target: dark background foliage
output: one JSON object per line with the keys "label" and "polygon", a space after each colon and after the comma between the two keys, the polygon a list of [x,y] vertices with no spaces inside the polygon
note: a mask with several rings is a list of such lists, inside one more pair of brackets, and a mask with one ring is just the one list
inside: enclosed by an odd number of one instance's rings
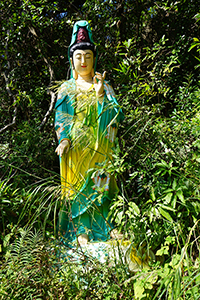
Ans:
{"label": "dark background foliage", "polygon": [[140,192],[145,198],[149,197],[151,183],[156,179],[152,177],[152,171],[157,160],[166,158],[161,155],[163,148],[160,142],[162,134],[166,142],[168,138],[164,126],[155,134],[155,121],[159,118],[168,118],[174,110],[180,108],[180,89],[189,87],[189,92],[193,92],[198,84],[199,76],[197,65],[197,46],[188,51],[193,42],[193,38],[198,37],[199,31],[197,16],[199,9],[199,3],[187,0],[179,2],[173,1],[88,1],[46,1],[11,1],[1,2],[1,46],[0,50],[1,68],[1,80],[0,85],[1,101],[0,105],[1,143],[1,166],[0,170],[2,180],[9,177],[15,188],[25,188],[41,179],[47,178],[53,174],[59,174],[59,164],[54,150],[57,144],[54,131],[54,117],[53,108],[56,97],[55,91],[50,88],[56,82],[69,78],[69,64],[67,54],[68,46],[70,42],[73,25],[76,20],[85,19],[89,21],[93,32],[93,36],[99,50],[98,71],[107,71],[107,78],[114,87],[119,102],[122,106],[126,118],[119,131],[121,154],[124,158],[123,163],[123,172],[119,181],[120,186],[122,181],[127,187],[127,196],[131,199],[136,197],[136,202],[141,203]]}
{"label": "dark background foliage", "polygon": [[[106,79],[110,81],[116,93],[117,99],[125,115],[125,119],[119,128],[118,139],[119,144],[114,153],[114,164],[109,171],[115,172],[120,190],[118,198],[113,201],[111,211],[117,227],[140,251],[144,245],[160,257],[165,256],[167,263],[175,254],[186,252],[185,246],[191,242],[190,255],[192,272],[196,272],[198,263],[192,264],[199,255],[199,221],[200,207],[199,203],[200,153],[199,81],[200,49],[199,34],[200,6],[199,1],[187,0],[180,1],[122,0],[84,0],[76,1],[26,0],[0,2],[0,66],[1,70],[0,87],[0,225],[3,254],[7,253],[8,246],[20,233],[22,242],[26,237],[22,229],[28,223],[37,229],[42,229],[45,236],[52,237],[55,229],[57,211],[59,207],[59,162],[55,150],[57,144],[54,128],[54,106],[56,98],[56,89],[60,81],[68,79],[70,74],[69,63],[67,55],[74,22],[83,19],[89,20],[93,33],[93,37],[99,51],[97,70],[101,72],[107,71]],[[137,290],[135,284],[141,284],[145,296],[136,299],[151,299],[152,291],[159,290],[160,279],[165,279],[164,271],[159,273],[157,285],[147,289],[143,281],[127,281],[122,270],[122,277],[114,277],[112,270],[107,268],[101,270],[103,276],[110,271],[108,287],[112,284],[112,289],[107,289],[108,297],[114,298],[114,290],[117,299],[126,293],[126,284],[130,284],[130,289]],[[182,275],[187,277],[177,279],[177,273],[173,273],[173,263],[165,264],[165,270],[169,268],[175,283],[179,282],[186,299],[191,299],[190,288],[194,283],[198,289],[197,275],[189,286],[187,281],[188,269],[182,265]],[[58,278],[53,280],[61,285],[61,294],[51,286],[52,277],[42,272],[43,280],[48,288],[44,288],[43,299],[54,299],[46,295],[52,292],[52,297],[70,292],[70,287],[66,290]],[[34,241],[39,244],[37,269],[47,264],[46,256],[50,253],[41,251],[41,236]],[[84,291],[83,284],[76,287],[70,296],[80,295],[79,300],[90,291]],[[42,292],[42,285],[35,271],[33,285],[35,293]],[[19,261],[17,256],[9,263],[15,268]],[[12,271],[13,277],[6,277],[8,281],[19,280]],[[29,283],[22,276],[19,282],[24,282],[24,290]],[[94,284],[105,286],[99,277]],[[29,259],[26,268],[29,275],[30,269]],[[20,266],[23,275],[24,261]],[[174,289],[179,293],[179,288],[174,285]],[[16,296],[19,291],[16,284]]]}

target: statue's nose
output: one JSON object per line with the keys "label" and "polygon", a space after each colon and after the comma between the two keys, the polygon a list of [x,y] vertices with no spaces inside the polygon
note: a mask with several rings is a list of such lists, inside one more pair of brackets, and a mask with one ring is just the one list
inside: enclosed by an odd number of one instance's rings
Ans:
{"label": "statue's nose", "polygon": [[85,55],[82,55],[81,62],[82,64],[85,63]]}

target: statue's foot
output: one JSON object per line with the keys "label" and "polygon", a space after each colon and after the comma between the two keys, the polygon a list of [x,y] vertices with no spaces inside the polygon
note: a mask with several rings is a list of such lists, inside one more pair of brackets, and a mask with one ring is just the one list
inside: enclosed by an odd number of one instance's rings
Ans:
{"label": "statue's foot", "polygon": [[87,234],[80,234],[82,235],[78,236],[78,243],[81,245],[85,245],[89,242],[89,238]]}

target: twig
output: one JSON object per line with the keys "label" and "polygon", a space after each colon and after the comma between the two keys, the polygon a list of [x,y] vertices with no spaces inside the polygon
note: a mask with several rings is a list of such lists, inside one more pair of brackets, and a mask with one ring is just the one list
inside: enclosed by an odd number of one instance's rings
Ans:
{"label": "twig", "polygon": [[17,108],[15,96],[13,95],[9,87],[9,82],[7,77],[6,76],[5,72],[2,73],[2,74],[4,77],[6,84],[6,89],[8,93],[8,95],[14,99],[14,104],[15,102],[14,107],[15,107],[14,110],[14,115],[11,123],[8,124],[1,129],[0,128],[0,133],[4,132],[5,131],[10,127],[11,127],[16,124],[17,112]]}
{"label": "twig", "polygon": [[39,127],[39,130],[41,130],[46,123],[52,111],[53,111],[56,99],[56,94],[54,92],[50,91],[49,92],[50,96],[51,94],[51,102],[49,108],[50,109],[46,112],[45,116],[42,121]]}

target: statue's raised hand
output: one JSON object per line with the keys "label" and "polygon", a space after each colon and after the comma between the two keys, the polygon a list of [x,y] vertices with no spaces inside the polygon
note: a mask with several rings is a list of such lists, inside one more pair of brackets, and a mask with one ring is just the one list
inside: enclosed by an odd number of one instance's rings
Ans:
{"label": "statue's raised hand", "polygon": [[100,73],[96,72],[94,78],[93,76],[94,85],[97,97],[103,97],[104,93],[104,82],[106,75],[106,70],[105,72],[104,70],[103,75]]}

